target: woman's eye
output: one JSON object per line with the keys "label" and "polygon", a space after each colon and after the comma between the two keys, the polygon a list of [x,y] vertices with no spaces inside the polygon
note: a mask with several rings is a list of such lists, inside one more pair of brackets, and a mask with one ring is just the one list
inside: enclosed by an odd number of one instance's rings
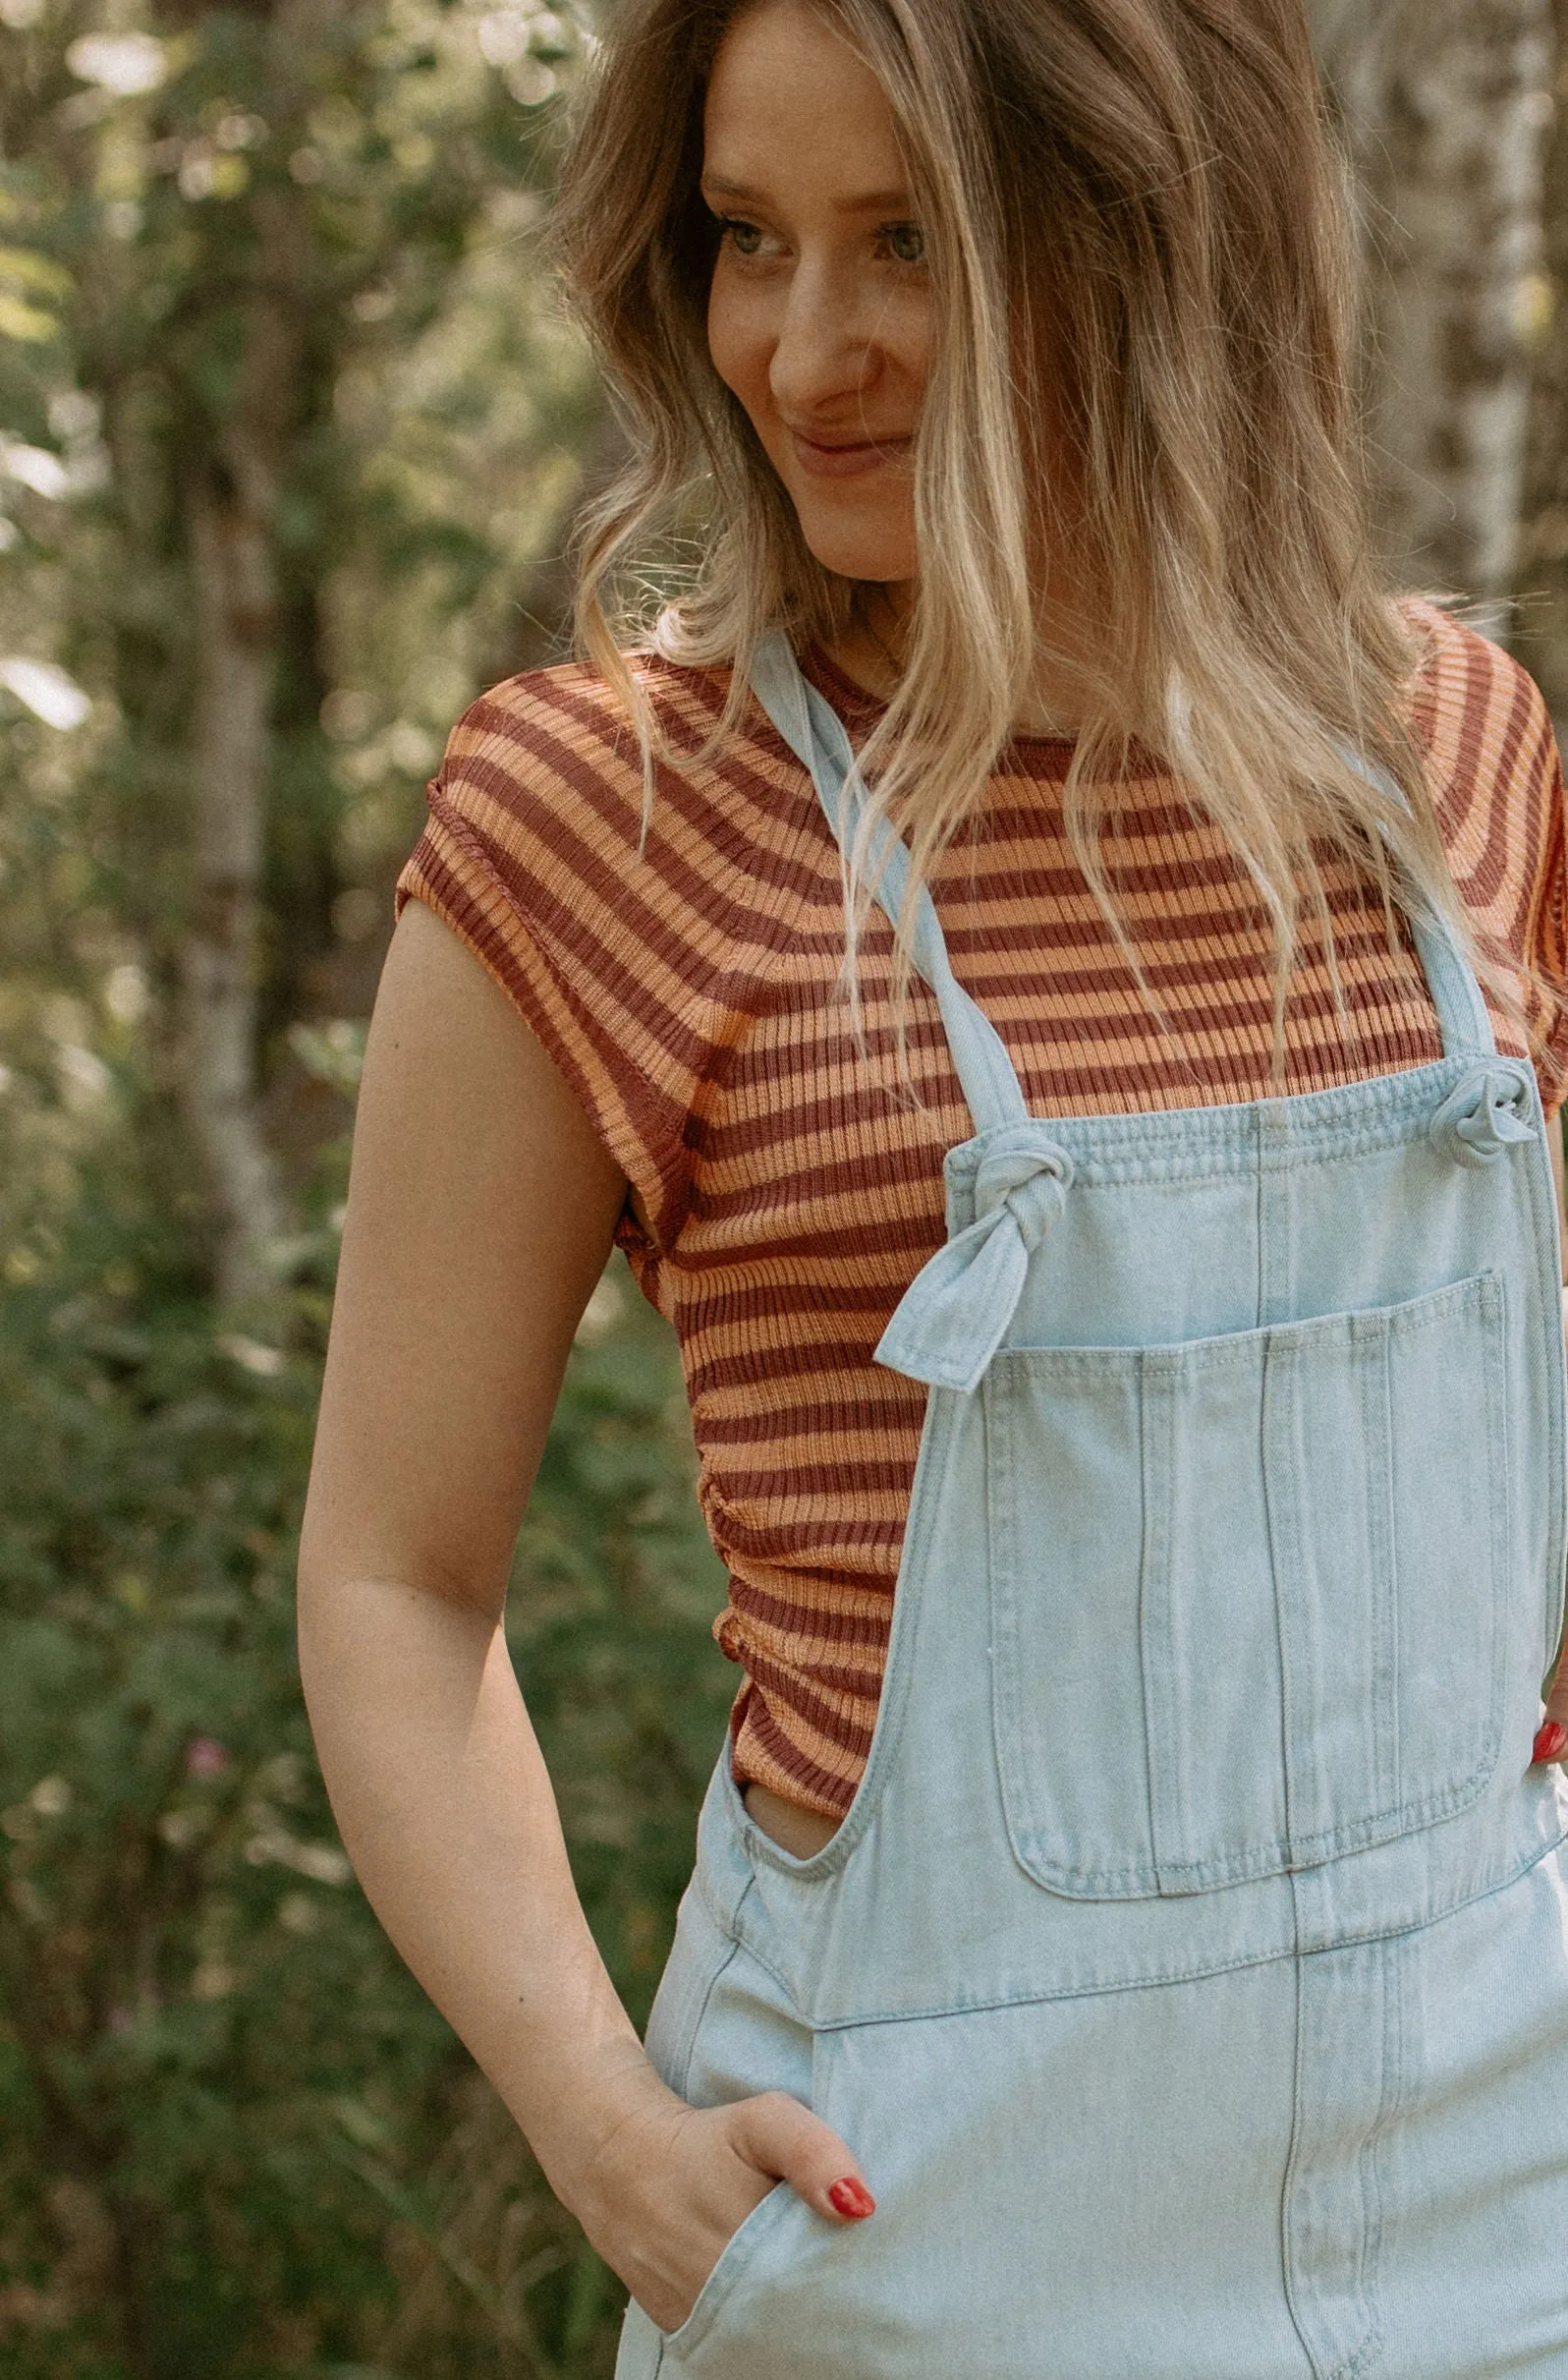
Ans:
{"label": "woman's eye", "polygon": [[736,252],[743,256],[755,256],[760,253],[764,235],[759,227],[740,219],[720,217],[719,221],[721,236],[726,237]]}
{"label": "woman's eye", "polygon": [[894,258],[903,263],[913,264],[925,261],[925,244],[924,231],[913,222],[887,226],[881,235]]}

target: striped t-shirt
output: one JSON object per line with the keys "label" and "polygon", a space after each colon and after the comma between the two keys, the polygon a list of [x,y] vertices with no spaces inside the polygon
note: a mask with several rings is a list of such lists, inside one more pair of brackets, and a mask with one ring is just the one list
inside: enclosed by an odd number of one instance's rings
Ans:
{"label": "striped t-shirt", "polygon": [[[865,1039],[858,1048],[835,993],[844,942],[839,859],[808,775],[756,707],[717,760],[661,773],[644,842],[639,752],[604,684],[576,663],[510,679],[476,702],[455,728],[398,896],[426,901],[480,957],[570,1083],[639,1199],[619,1234],[642,1287],[676,1328],[691,1398],[705,1518],[731,1580],[717,1641],[745,1672],[732,1725],[735,1773],[832,1816],[846,1810],[870,1746],[925,1391],[871,1358],[903,1290],[943,1239],[942,1155],[972,1128],[929,992],[913,983],[907,1046],[918,1101],[902,1088],[889,1014],[891,930],[875,912],[861,945]],[[982,814],[942,860],[932,886],[956,973],[1004,1036],[1034,1113],[1131,1111],[1249,1100],[1270,1094],[1272,996],[1268,938],[1229,848],[1156,769],[1130,779],[1106,851],[1132,939],[1165,1021],[1156,1021],[1066,846],[1059,801],[1071,747],[1023,737],[1003,757]],[[1530,964],[1552,987],[1568,982],[1562,774],[1540,694],[1506,654],[1429,605],[1410,605],[1431,641],[1415,707],[1455,878],[1489,947]],[[1440,1053],[1435,1022],[1413,953],[1390,950],[1380,905],[1345,865],[1325,875],[1353,1035],[1346,1037],[1311,915],[1287,1016],[1287,1091],[1305,1092],[1426,1063]],[[699,749],[723,704],[723,673],[640,662],[677,753]],[[818,655],[807,670],[860,736],[878,707]],[[1568,1017],[1549,1027],[1551,1063],[1568,1063]]]}

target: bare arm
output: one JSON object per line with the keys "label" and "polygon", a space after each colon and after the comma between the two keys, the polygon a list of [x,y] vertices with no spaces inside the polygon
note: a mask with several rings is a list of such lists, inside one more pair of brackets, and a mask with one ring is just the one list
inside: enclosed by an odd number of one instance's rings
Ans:
{"label": "bare arm", "polygon": [[605,1260],[627,1188],[551,1061],[475,959],[428,910],[411,903],[394,935],[366,1051],[340,1275],[300,1560],[300,1655],[307,1703],[333,1810],[363,1885],[393,1942],[506,2100],[557,2190],[658,2323],[679,2322],[729,2235],[778,2176],[832,2218],[827,2189],[860,2169],[825,2125],[775,2094],[699,2116],[666,2090],[647,2063],[596,1951],[573,1887],[552,1792],[499,1628],[510,1558],[578,1320]]}

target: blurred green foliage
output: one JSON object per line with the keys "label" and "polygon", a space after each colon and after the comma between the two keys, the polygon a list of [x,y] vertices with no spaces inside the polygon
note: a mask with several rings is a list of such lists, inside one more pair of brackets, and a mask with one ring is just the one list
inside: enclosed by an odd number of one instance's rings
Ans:
{"label": "blurred green foliage", "polygon": [[0,1034],[35,1031],[43,988],[94,991],[116,964],[140,967],[153,992],[140,1032],[175,1077],[172,993],[190,915],[192,720],[206,622],[191,547],[198,508],[243,501],[263,529],[267,579],[251,629],[274,660],[261,988],[271,1091],[294,1080],[283,1036],[294,1017],[338,1002],[363,1015],[391,881],[448,725],[477,689],[513,667],[533,561],[556,535],[598,402],[594,379],[539,270],[535,235],[561,136],[554,92],[583,41],[570,18],[521,5],[472,9],[455,0],[277,0],[277,6],[118,8],[109,32],[84,0],[5,0],[0,9],[0,758],[14,797],[0,804],[0,879],[7,909]]}
{"label": "blurred green foliage", "polygon": [[[0,2368],[9,2380],[497,2379],[608,2372],[621,2295],[544,2189],[512,2124],[386,1944],[349,1873],[316,1774],[294,1667],[292,1566],[331,1289],[356,1067],[399,866],[446,727],[479,686],[513,667],[600,399],[538,269],[533,236],[561,139],[556,98],[588,37],[576,17],[511,0],[276,0],[276,5],[0,0]],[[508,1624],[595,1929],[635,2014],[646,2012],[690,1861],[692,1819],[734,1680],[707,1634],[722,1590],[692,1497],[690,1433],[672,1348],[617,1265],[588,1313],[520,1551]],[[176,991],[190,915],[190,749],[203,625],[193,559],[194,501],[262,472],[275,682],[267,765],[258,1099],[292,1202],[277,1290],[241,1313],[215,1309],[177,1094],[185,1054]]]}
{"label": "blurred green foliage", "polygon": [[[381,2371],[436,2380],[607,2370],[619,2300],[614,2285],[544,2191],[513,2126],[391,1952],[352,1880],[320,1788],[295,1675],[290,1581],[316,1386],[340,1152],[330,1151],[314,1193],[313,1262],[253,1335],[220,1331],[182,1275],[182,1245],[120,1173],[112,1186],[84,1166],[76,1206],[30,1282],[12,1285],[0,1339],[0,1803],[11,1917],[0,1935],[0,2365],[14,2380]],[[730,1676],[706,1633],[719,1589],[692,1499],[684,1411],[663,1336],[617,1265],[587,1315],[520,1552],[510,1608],[512,1648],[556,1779],[580,1883],[599,1939],[634,2012],[645,2012],[690,1860],[692,1809],[721,1734]]]}

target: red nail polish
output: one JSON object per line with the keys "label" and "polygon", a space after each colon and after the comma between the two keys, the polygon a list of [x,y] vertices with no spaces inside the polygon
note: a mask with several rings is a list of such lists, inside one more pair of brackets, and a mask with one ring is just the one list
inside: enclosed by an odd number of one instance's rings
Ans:
{"label": "red nail polish", "polygon": [[1549,1719],[1542,1724],[1534,1740],[1533,1762],[1538,1764],[1555,1761],[1568,1746],[1568,1730],[1560,1723]]}
{"label": "red nail polish", "polygon": [[846,2177],[832,2184],[827,2193],[830,2203],[841,2216],[853,2220],[864,2219],[874,2212],[875,2201],[863,2182],[852,2177]]}

